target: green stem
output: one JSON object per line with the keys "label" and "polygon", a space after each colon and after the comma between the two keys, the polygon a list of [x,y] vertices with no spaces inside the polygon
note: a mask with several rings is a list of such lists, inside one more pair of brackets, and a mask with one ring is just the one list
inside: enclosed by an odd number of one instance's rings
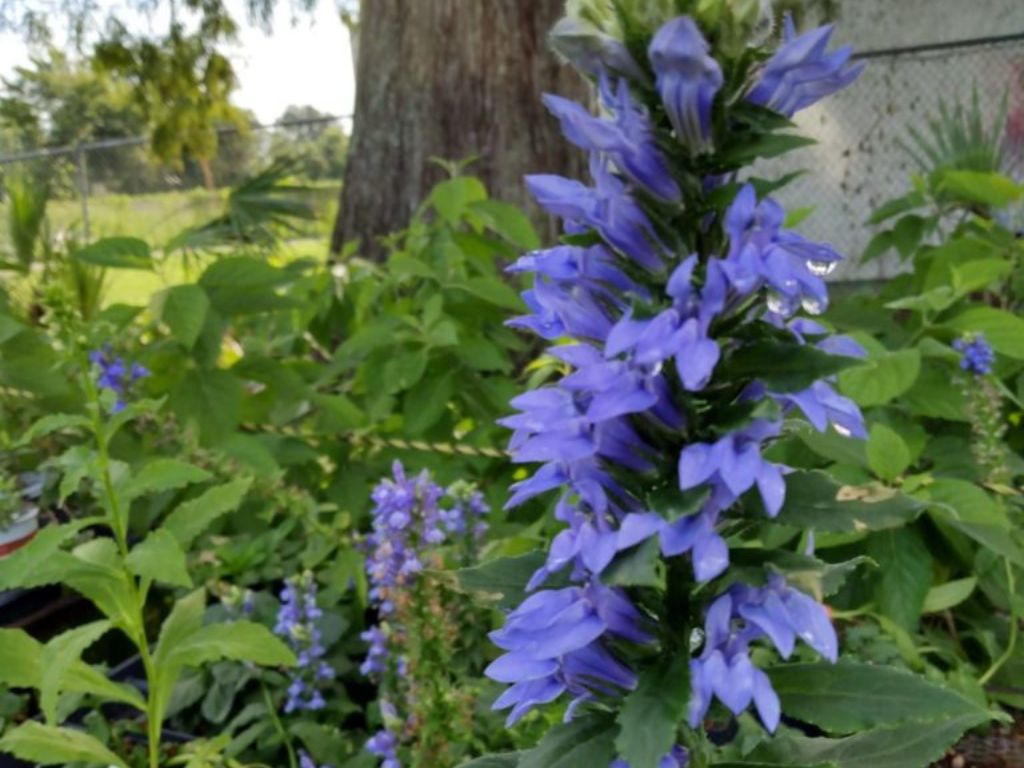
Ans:
{"label": "green stem", "polygon": [[268,713],[275,728],[282,739],[288,755],[290,768],[298,768],[298,764],[296,755],[290,739],[279,717],[268,690],[264,681],[261,676],[260,683]]}
{"label": "green stem", "polygon": [[[149,768],[159,768],[162,725],[159,699],[161,695],[157,681],[156,671],[146,634],[144,606],[146,589],[141,590],[134,574],[125,568],[126,583],[135,615],[130,617],[134,626],[130,636],[138,648],[143,665],[147,682],[147,708],[146,712]],[[122,517],[119,499],[114,488],[108,445],[107,425],[104,419],[98,390],[91,377],[88,361],[83,364],[83,377],[85,390],[92,409],[92,426],[97,449],[99,469],[109,517],[108,523],[114,535],[123,563],[129,552],[127,536],[127,519]]]}
{"label": "green stem", "polygon": [[980,685],[986,685],[994,676],[1012,657],[1015,651],[1018,636],[1021,617],[1017,613],[1015,605],[1015,577],[1012,565],[1008,559],[1003,559],[1007,578],[1011,622],[1009,642],[1004,652],[979,679]]}

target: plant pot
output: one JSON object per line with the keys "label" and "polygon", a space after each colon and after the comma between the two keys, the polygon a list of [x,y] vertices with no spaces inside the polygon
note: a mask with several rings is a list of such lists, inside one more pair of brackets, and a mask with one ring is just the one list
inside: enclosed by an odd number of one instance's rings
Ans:
{"label": "plant pot", "polygon": [[39,509],[33,506],[28,508],[17,516],[8,526],[0,530],[0,558],[7,556],[24,546],[36,535],[39,527]]}

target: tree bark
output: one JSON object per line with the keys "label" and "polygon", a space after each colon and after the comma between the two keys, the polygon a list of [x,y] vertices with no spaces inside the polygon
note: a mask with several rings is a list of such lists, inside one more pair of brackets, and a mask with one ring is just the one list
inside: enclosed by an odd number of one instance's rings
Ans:
{"label": "tree bark", "polygon": [[336,255],[346,242],[359,238],[364,256],[380,256],[378,238],[404,227],[431,187],[446,175],[431,158],[455,160],[478,157],[467,172],[480,177],[494,197],[526,207],[538,218],[521,180],[525,173],[581,174],[585,167],[584,155],[561,138],[557,121],[547,113],[539,98],[546,91],[586,100],[589,86],[569,67],[561,63],[547,46],[547,33],[563,12],[565,0],[371,0],[362,4],[355,123],[330,251]]}

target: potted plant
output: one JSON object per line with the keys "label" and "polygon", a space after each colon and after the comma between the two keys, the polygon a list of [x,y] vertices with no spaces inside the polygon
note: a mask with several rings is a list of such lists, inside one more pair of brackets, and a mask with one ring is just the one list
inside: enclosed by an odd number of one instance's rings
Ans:
{"label": "potted plant", "polygon": [[21,481],[10,474],[0,474],[0,557],[6,556],[28,543],[35,535],[39,527],[39,510],[34,501],[39,495],[42,485],[42,479],[34,476],[22,476]]}

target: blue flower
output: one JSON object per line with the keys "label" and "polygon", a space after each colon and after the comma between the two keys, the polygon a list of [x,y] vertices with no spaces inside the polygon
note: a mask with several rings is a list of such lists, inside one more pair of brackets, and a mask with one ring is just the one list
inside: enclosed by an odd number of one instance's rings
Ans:
{"label": "blue flower", "polygon": [[678,201],[681,193],[669,170],[665,159],[655,142],[653,130],[646,114],[631,98],[627,81],[620,80],[617,91],[612,92],[606,79],[602,77],[601,92],[603,101],[616,115],[614,122],[593,116],[586,108],[576,102],[552,94],[544,95],[544,103],[559,120],[564,134],[575,145],[591,153],[600,153],[608,158],[635,183],[656,197],[669,202]]}
{"label": "blue flower", "polygon": [[835,662],[838,656],[836,635],[825,608],[811,597],[788,586],[781,576],[772,576],[767,586],[758,588],[737,584],[711,604],[706,616],[704,648],[699,658],[691,661],[691,694],[689,718],[691,727],[697,727],[706,715],[714,696],[737,715],[753,704],[766,728],[771,732],[777,728],[781,714],[779,700],[767,676],[753,665],[749,653],[749,643],[761,638],[769,639],[783,658],[790,658],[798,637],[830,662]]}
{"label": "blue flower", "polygon": [[382,758],[382,762],[380,768],[401,768],[401,763],[397,757],[398,739],[393,733],[385,729],[377,732],[365,744],[367,751],[376,756]]}
{"label": "blue flower", "polygon": [[96,385],[102,390],[108,390],[114,392],[117,397],[111,409],[112,413],[120,413],[126,406],[126,398],[130,386],[141,379],[149,376],[151,372],[139,363],[126,364],[123,358],[113,356],[109,345],[105,345],[101,350],[96,350],[90,353],[88,358],[95,367]]}
{"label": "blue flower", "polygon": [[833,30],[832,25],[826,25],[797,36],[792,19],[787,14],[784,31],[784,43],[765,65],[757,82],[746,97],[749,101],[772,109],[788,117],[852,83],[863,70],[864,64],[851,64],[852,48],[843,46],[827,54],[826,50]]}
{"label": "blue flower", "polygon": [[317,622],[323,615],[316,603],[318,588],[311,572],[306,572],[287,581],[280,594],[281,605],[278,611],[274,632],[283,638],[295,653],[297,658],[297,665],[291,672],[291,680],[287,690],[288,696],[284,709],[286,713],[304,710],[319,710],[326,706],[320,687],[322,683],[334,679],[335,670],[322,658],[326,652]]}
{"label": "blue flower", "polygon": [[527,599],[509,615],[503,628],[490,634],[493,643],[507,652],[486,669],[487,676],[500,682],[513,684],[494,704],[495,709],[512,708],[507,724],[512,725],[535,706],[552,701],[567,691],[572,695],[576,706],[595,697],[633,688],[636,683],[635,676],[605,648],[599,639],[605,634],[637,643],[649,643],[653,639],[645,625],[646,621],[621,591],[595,583],[583,588],[576,587],[538,592]]}
{"label": "blue flower", "polygon": [[[657,768],[686,768],[689,764],[689,756],[687,751],[683,746],[675,745],[672,750],[659,761]],[[630,768],[630,765],[625,761],[621,759],[617,759],[610,764],[609,768]]]}
{"label": "blue flower", "polygon": [[649,48],[650,61],[657,75],[656,86],[677,138],[693,152],[701,152],[709,148],[711,136],[711,114],[713,102],[724,81],[720,66],[709,54],[709,46],[694,21],[687,15],[668,21],[656,34]]}
{"label": "blue flower", "polygon": [[976,376],[982,376],[990,374],[995,360],[995,353],[982,334],[978,333],[953,341],[953,347],[962,354],[960,365],[961,369]]}

